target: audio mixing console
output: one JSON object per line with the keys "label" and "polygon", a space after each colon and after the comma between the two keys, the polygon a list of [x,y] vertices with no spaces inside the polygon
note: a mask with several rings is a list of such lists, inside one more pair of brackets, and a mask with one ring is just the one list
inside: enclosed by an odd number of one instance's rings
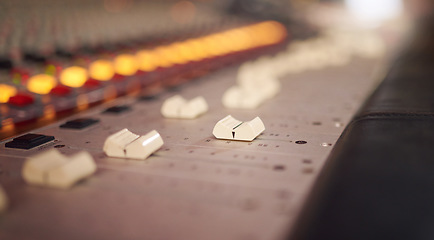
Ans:
{"label": "audio mixing console", "polygon": [[[105,11],[117,11],[117,5],[109,6],[103,11],[96,7],[85,13],[71,2],[72,10],[40,19],[32,24],[32,14],[17,23],[7,16],[1,29],[7,43],[0,53],[8,57],[0,61],[1,67],[10,69],[10,73],[2,75],[0,85],[1,132],[3,139],[0,143],[0,239],[125,239],[270,240],[285,239],[290,233],[311,190],[336,142],[361,105],[378,84],[378,66],[383,65],[384,41],[375,32],[343,29],[325,29],[316,36],[309,37],[276,21],[257,21],[219,14],[208,9],[192,8],[186,0],[180,9],[197,9],[196,21],[189,21],[190,14],[179,14],[171,8],[172,4],[143,3],[147,8],[136,8],[127,14],[107,15]],[[26,34],[35,38],[17,49],[13,40]],[[144,11],[150,14],[143,18],[154,21],[152,29],[137,23]],[[32,33],[40,30],[54,35],[52,39]],[[10,31],[15,24],[28,26],[17,32]],[[86,25],[93,21],[102,28],[98,31]],[[172,12],[172,16],[162,16],[157,13]],[[46,12],[59,11],[55,5]],[[79,29],[78,33],[69,33],[68,29]],[[122,34],[115,34],[110,24]],[[43,49],[46,42],[52,49]],[[54,19],[65,21],[56,25]]]}
{"label": "audio mixing console", "polygon": [[[31,132],[53,137],[55,139],[27,150],[4,147],[10,140],[3,141],[0,147],[2,173],[0,179],[9,199],[9,209],[1,216],[0,236],[4,239],[75,239],[79,238],[104,239],[282,239],[287,233],[324,162],[344,128],[367,95],[376,84],[372,75],[378,60],[355,55],[342,65],[287,74],[279,79],[281,86],[280,93],[254,110],[238,109],[228,109],[222,106],[222,97],[225,91],[237,81],[237,67],[230,67],[186,83],[175,89],[150,96],[124,97]],[[26,158],[49,149],[56,149],[68,156],[84,149],[92,155],[97,165],[97,171],[93,176],[64,191],[26,185],[21,176],[22,166]],[[106,137],[126,127],[135,134],[143,135],[154,129],[158,131],[164,141],[163,147],[144,161],[109,157],[102,151]],[[215,124],[228,114],[247,122],[259,115],[265,126],[265,131],[251,142],[223,140],[217,139],[211,134]],[[165,99],[179,94],[189,99],[201,94],[209,105],[209,111],[196,119],[166,119],[159,113]],[[79,129],[61,127],[67,122],[78,118],[96,120],[89,126]],[[310,43],[299,42],[300,49],[311,47]],[[258,59],[257,63],[266,64],[267,59]]]}

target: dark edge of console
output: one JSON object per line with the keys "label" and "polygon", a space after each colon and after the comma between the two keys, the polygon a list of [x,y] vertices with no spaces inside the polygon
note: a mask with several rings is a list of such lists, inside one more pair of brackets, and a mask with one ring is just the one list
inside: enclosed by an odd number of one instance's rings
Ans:
{"label": "dark edge of console", "polygon": [[403,52],[394,63],[386,77],[361,108],[339,138],[313,188],[289,237],[293,240],[342,239],[348,240],[369,239],[434,239],[434,160],[434,93],[434,61],[434,37],[433,24],[428,24],[429,28],[414,38],[410,47]]}

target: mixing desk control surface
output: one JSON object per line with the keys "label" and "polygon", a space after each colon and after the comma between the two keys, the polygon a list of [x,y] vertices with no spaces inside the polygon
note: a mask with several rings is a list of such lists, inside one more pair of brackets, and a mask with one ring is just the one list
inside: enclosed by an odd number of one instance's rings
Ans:
{"label": "mixing desk control surface", "polygon": [[[278,75],[279,93],[265,101],[255,109],[225,108],[222,99],[226,91],[238,82],[238,67],[225,68],[157,95],[136,97],[127,96],[78,114],[60,122],[32,131],[32,135],[24,135],[28,143],[36,145],[25,149],[7,147],[20,138],[4,140],[0,145],[0,181],[10,204],[0,219],[0,239],[217,239],[238,240],[283,239],[288,233],[311,187],[339,136],[356,111],[376,84],[372,75],[379,59],[350,53],[347,60],[326,68],[315,64],[301,69],[308,60],[299,58],[289,66],[293,68]],[[88,151],[97,165],[95,174],[79,182],[68,190],[62,190],[26,185],[21,173],[25,159],[55,148],[64,156],[73,156],[81,151]],[[164,144],[144,161],[119,157],[108,157],[103,149],[107,138],[125,128],[139,136],[143,136],[154,130],[158,131]],[[217,122],[229,115],[243,124],[251,124],[258,116],[266,129],[252,141],[235,141],[218,139],[212,134]],[[161,114],[162,103],[178,94],[189,100],[202,95],[208,106],[208,111],[194,119],[166,118]],[[301,42],[295,44],[286,52],[296,56],[296,51],[308,51],[307,46],[319,46],[325,39],[309,40],[311,45]],[[277,56],[256,60],[256,64],[277,63]],[[318,60],[313,51],[311,57]]]}

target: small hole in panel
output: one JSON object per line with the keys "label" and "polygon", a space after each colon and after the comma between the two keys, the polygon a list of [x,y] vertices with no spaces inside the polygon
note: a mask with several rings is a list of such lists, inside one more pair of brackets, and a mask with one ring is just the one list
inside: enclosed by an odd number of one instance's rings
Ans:
{"label": "small hole in panel", "polygon": [[308,142],[303,140],[299,140],[294,143],[299,144],[305,144]]}
{"label": "small hole in panel", "polygon": [[285,170],[286,166],[285,168],[285,165],[275,165],[273,168],[273,170],[277,171],[281,171]]}
{"label": "small hole in panel", "polygon": [[303,168],[302,173],[305,174],[312,174],[313,172],[313,168]]}
{"label": "small hole in panel", "polygon": [[312,162],[312,160],[308,159],[304,159],[301,161],[305,164],[311,164]]}

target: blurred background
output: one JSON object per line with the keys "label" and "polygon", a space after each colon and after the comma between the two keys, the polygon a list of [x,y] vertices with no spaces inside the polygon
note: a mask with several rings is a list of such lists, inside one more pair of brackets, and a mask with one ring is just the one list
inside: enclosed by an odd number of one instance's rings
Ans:
{"label": "blurred background", "polygon": [[[45,0],[41,1],[25,0],[2,0],[0,4],[0,104],[4,104],[0,111],[0,126],[8,126],[44,116],[44,112],[63,112],[67,110],[80,108],[84,101],[76,99],[86,99],[85,105],[103,101],[105,96],[77,98],[77,95],[88,95],[96,89],[107,85],[106,80],[118,78],[126,71],[116,72],[110,64],[106,65],[118,74],[103,80],[92,75],[91,64],[99,59],[115,62],[122,62],[122,68],[131,68],[131,59],[123,58],[119,61],[115,61],[117,56],[123,54],[137,54],[141,51],[155,49],[159,46],[169,45],[262,21],[275,21],[283,25],[289,34],[285,41],[313,38],[327,31],[340,31],[353,32],[361,30],[375,31],[382,36],[389,49],[394,49],[401,45],[409,42],[420,26],[430,22],[432,18],[433,2],[428,0],[265,0],[201,0],[191,1],[99,0]],[[62,70],[72,66],[78,66],[90,71],[89,79],[84,75],[73,83],[67,83],[60,78]],[[172,50],[158,49],[153,56],[161,62],[155,69],[168,69],[168,63],[178,53]],[[202,51],[204,58],[208,58],[206,51],[212,52],[225,44],[221,41],[209,42],[186,48],[182,45],[184,51]],[[191,76],[224,66],[218,62],[203,64],[203,60],[200,66],[196,64],[194,73],[186,67],[181,71]],[[54,102],[56,97],[65,97],[72,92],[71,103],[65,103],[50,110],[43,109]],[[247,41],[254,41],[271,33],[271,31],[253,33]],[[144,62],[139,63],[142,67],[140,72],[149,72],[149,59],[145,58]],[[37,111],[30,111],[25,107],[34,102],[41,102]],[[32,77],[41,74],[53,76],[53,78],[34,79]],[[245,61],[229,57],[224,61],[230,62]],[[116,87],[118,92],[113,95],[124,95],[125,91]],[[234,34],[233,38],[239,40],[241,35]],[[2,127],[0,133],[11,129]],[[131,75],[137,74],[133,67]],[[179,73],[171,75],[183,76]]]}

